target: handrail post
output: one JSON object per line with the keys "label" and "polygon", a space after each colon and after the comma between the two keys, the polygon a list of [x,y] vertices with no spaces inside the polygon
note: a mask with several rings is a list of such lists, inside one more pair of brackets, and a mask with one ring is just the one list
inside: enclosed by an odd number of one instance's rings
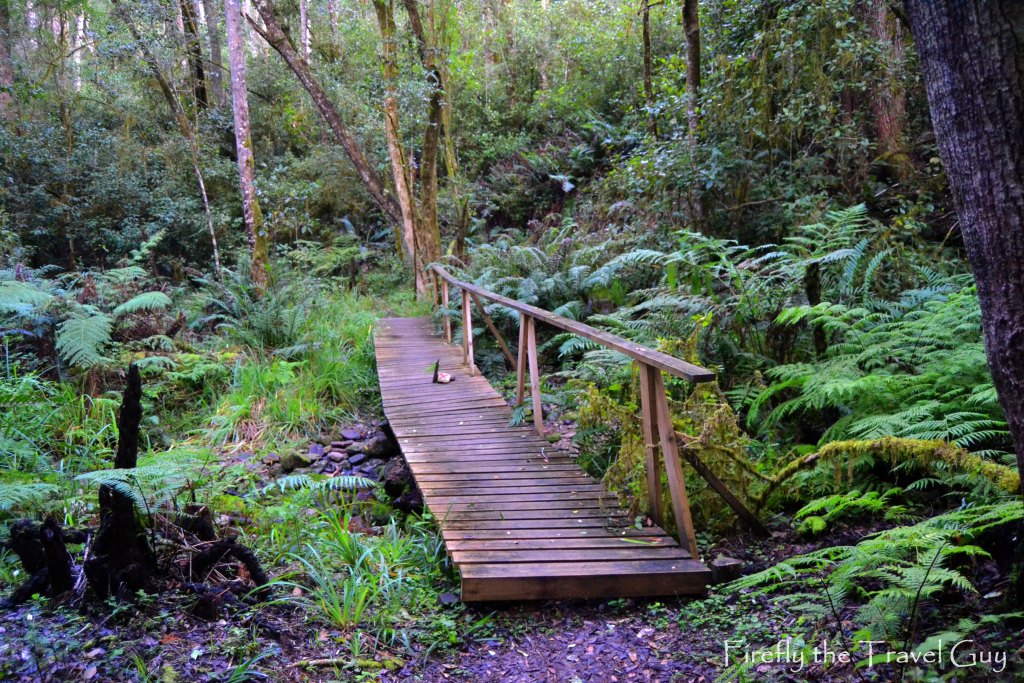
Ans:
{"label": "handrail post", "polygon": [[464,362],[468,365],[470,377],[476,373],[473,345],[473,337],[470,300],[469,292],[463,288],[462,293],[462,304],[463,348],[463,356]]}
{"label": "handrail post", "polygon": [[653,395],[653,383],[652,374],[658,370],[637,360],[636,365],[639,371],[643,435],[646,457],[646,466],[648,501],[648,513],[652,520],[659,526],[663,526],[661,474],[662,468],[662,461],[656,440],[657,426],[656,402]]}
{"label": "handrail post", "polygon": [[669,409],[668,401],[663,379],[660,370],[651,367],[651,387],[662,453],[668,478],[674,516],[681,545],[688,549],[693,559],[698,559],[698,552],[679,451]]}
{"label": "handrail post", "polygon": [[527,336],[528,316],[524,313],[519,313],[519,336],[516,363],[516,376],[517,384],[515,406],[518,407],[524,404],[525,396],[525,380],[527,361]]}
{"label": "handrail post", "polygon": [[529,315],[526,319],[527,327],[527,356],[529,368],[533,410],[533,416],[535,428],[539,435],[544,436],[544,427],[541,396],[541,388],[535,331],[536,327],[536,319]]}
{"label": "handrail post", "polygon": [[449,308],[450,303],[449,298],[449,286],[447,281],[442,276],[441,281],[441,291],[443,311],[442,315],[443,321],[443,330],[447,343],[452,343],[452,332]]}

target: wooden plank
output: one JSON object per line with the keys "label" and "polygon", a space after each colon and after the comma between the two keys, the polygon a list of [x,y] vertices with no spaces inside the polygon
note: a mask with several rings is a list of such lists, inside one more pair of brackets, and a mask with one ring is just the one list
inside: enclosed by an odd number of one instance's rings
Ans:
{"label": "wooden plank", "polygon": [[664,531],[659,529],[614,528],[582,524],[575,525],[570,528],[563,527],[539,526],[515,526],[515,522],[507,522],[513,526],[478,529],[467,528],[461,529],[456,527],[442,528],[442,534],[446,542],[458,540],[521,540],[585,538],[627,538],[648,541],[658,538],[662,539],[667,538]]}
{"label": "wooden plank", "polygon": [[463,601],[506,601],[597,598],[612,595],[621,597],[671,595],[696,595],[705,593],[710,579],[710,572],[702,563],[692,560],[669,560],[519,564],[468,564],[461,567]]}
{"label": "wooden plank", "polygon": [[564,477],[538,477],[533,473],[525,473],[532,478],[507,478],[492,476],[481,478],[467,478],[451,476],[433,479],[419,476],[416,481],[422,490],[436,493],[443,489],[458,490],[466,490],[485,489],[489,491],[513,485],[522,488],[536,488],[573,486],[577,487],[595,484],[594,480],[578,476]]}
{"label": "wooden plank", "polygon": [[540,550],[554,548],[564,549],[575,548],[583,549],[600,548],[620,548],[679,547],[675,540],[667,536],[641,538],[608,535],[603,537],[591,536],[576,536],[568,538],[530,538],[520,539],[500,538],[474,539],[453,539],[446,542],[447,549],[452,552],[463,551]]}
{"label": "wooden plank", "polygon": [[671,498],[673,505],[673,511],[681,544],[689,548],[692,556],[698,556],[698,552],[682,467],[662,376],[660,372],[652,369],[652,378],[653,396],[656,408],[656,417],[662,452],[668,477]]}
{"label": "wooden plank", "polygon": [[521,549],[490,551],[461,550],[452,552],[452,559],[457,565],[476,564],[545,563],[550,562],[577,562],[668,559],[686,560],[691,558],[686,551],[678,547],[628,547],[624,544],[619,548],[552,548],[531,550]]}
{"label": "wooden plank", "polygon": [[621,525],[629,524],[631,520],[619,511],[611,511],[594,508],[582,508],[578,509],[549,509],[523,510],[507,509],[492,511],[464,511],[448,513],[445,517],[446,521],[469,521],[478,522],[512,520],[545,519],[549,520],[578,519],[600,517]]}
{"label": "wooden plank", "polygon": [[607,531],[612,534],[620,533],[625,527],[617,518],[581,517],[570,519],[514,519],[498,520],[448,519],[442,514],[437,516],[442,534],[447,539],[452,532],[478,531],[483,532],[503,532],[504,537],[522,537],[531,530],[539,531],[546,537],[557,532],[569,532],[575,535],[589,535],[595,532]]}
{"label": "wooden plank", "polygon": [[656,422],[656,403],[654,399],[651,373],[658,370],[647,365],[639,364],[642,430],[645,446],[646,468],[648,499],[648,513],[656,524],[660,525],[664,523],[662,507],[662,491],[661,480],[662,462],[655,435],[657,429]]}
{"label": "wooden plank", "polygon": [[489,487],[485,490],[475,487],[451,487],[444,484],[429,484],[425,482],[420,485],[421,492],[434,498],[449,497],[461,499],[464,495],[483,495],[488,497],[512,495],[526,499],[531,498],[539,494],[557,496],[564,494],[572,495],[601,494],[607,495],[603,486],[584,481],[582,482],[560,483],[536,486],[529,485]]}

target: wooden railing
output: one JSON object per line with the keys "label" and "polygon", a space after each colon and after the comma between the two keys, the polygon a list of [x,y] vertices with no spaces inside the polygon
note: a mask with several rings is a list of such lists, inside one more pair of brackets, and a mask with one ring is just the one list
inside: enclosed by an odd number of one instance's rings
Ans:
{"label": "wooden railing", "polygon": [[[528,371],[535,428],[540,435],[544,433],[535,325],[539,321],[587,339],[632,358],[638,366],[640,381],[641,415],[645,448],[650,517],[662,525],[662,493],[660,471],[665,466],[676,526],[694,558],[698,555],[678,445],[670,413],[662,372],[696,382],[710,382],[716,377],[711,371],[582,323],[507,297],[455,278],[442,267],[434,265],[431,270],[438,282],[441,295],[443,332],[447,341],[452,342],[452,328],[449,312],[451,287],[461,290],[463,359],[472,375],[476,372],[473,348],[471,301],[475,304],[488,328],[496,338],[503,354],[516,369],[517,383],[516,406],[522,405],[525,399],[526,376]],[[481,297],[518,312],[520,317],[518,351],[514,359],[505,341],[484,308]],[[732,497],[715,477],[697,469],[721,495]]]}

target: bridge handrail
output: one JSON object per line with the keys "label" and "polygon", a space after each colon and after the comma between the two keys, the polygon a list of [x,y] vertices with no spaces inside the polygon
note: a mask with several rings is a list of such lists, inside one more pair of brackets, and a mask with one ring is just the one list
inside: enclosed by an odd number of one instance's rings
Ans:
{"label": "bridge handrail", "polygon": [[514,299],[502,295],[470,283],[455,278],[442,267],[435,264],[430,269],[441,278],[443,283],[477,295],[563,330],[595,342],[655,368],[696,383],[707,382],[715,380],[715,374],[709,370],[682,360],[665,353],[641,345],[619,336]]}

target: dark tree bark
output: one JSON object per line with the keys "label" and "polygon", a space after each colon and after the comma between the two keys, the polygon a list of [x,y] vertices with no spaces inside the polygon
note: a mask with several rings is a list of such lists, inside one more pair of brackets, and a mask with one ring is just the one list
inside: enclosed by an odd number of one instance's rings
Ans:
{"label": "dark tree bark", "polygon": [[[102,485],[99,492],[100,512],[100,526],[91,550],[90,558],[85,565],[85,572],[94,591],[100,596],[115,595],[126,597],[140,590],[151,590],[156,568],[156,559],[143,527],[136,513],[135,504],[130,496],[108,485]],[[118,469],[134,469],[137,463],[140,426],[142,415],[142,383],[138,368],[134,364],[129,367],[126,386],[118,416],[118,443],[114,466]]]}
{"label": "dark tree bark", "polygon": [[206,80],[201,43],[199,36],[198,18],[192,0],[180,0],[180,3],[184,32],[187,58],[192,72],[193,84],[193,94],[197,108],[204,109],[208,107]]}
{"label": "dark tree bark", "polygon": [[[699,129],[699,102],[701,83],[701,45],[698,0],[683,0],[682,18],[686,42],[686,76],[688,131],[688,140],[692,155],[696,151]],[[701,221],[704,213],[699,188],[696,183],[691,189],[690,209],[693,219],[697,222]],[[691,158],[695,171],[696,169],[696,160]]]}
{"label": "dark tree bark", "polygon": [[329,126],[355,168],[367,190],[376,204],[389,219],[397,224],[402,223],[402,213],[393,195],[388,192],[383,180],[368,160],[355,138],[344,123],[339,112],[309,67],[297,54],[294,47],[279,25],[276,16],[276,10],[271,0],[254,0],[254,4],[263,22],[262,27],[251,17],[246,16],[250,24],[285,61],[309,94],[322,117]]}
{"label": "dark tree bark", "polygon": [[977,283],[989,365],[1014,441],[1018,464],[1024,472],[1024,4],[1018,0],[905,0],[905,6],[918,51],[938,145],[957,206],[963,237]]}

